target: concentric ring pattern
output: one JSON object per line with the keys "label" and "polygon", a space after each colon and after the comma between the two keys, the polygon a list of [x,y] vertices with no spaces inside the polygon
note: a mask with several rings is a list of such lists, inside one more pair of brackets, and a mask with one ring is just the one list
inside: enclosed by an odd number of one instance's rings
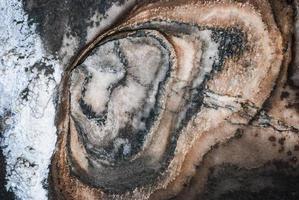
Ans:
{"label": "concentric ring pattern", "polygon": [[[57,122],[59,133],[57,149],[52,162],[51,176],[54,187],[53,194],[64,199],[168,199],[178,195],[197,194],[201,187],[195,188],[190,185],[195,182],[200,185],[207,181],[198,172],[198,167],[205,168],[205,161],[214,145],[224,143],[236,137],[241,128],[251,125],[270,96],[282,68],[285,56],[283,36],[275,19],[272,2],[252,0],[236,1],[225,0],[217,1],[175,1],[152,2],[137,6],[131,13],[116,26],[95,38],[65,71],[60,90],[60,101]],[[189,185],[192,190],[184,189]]]}

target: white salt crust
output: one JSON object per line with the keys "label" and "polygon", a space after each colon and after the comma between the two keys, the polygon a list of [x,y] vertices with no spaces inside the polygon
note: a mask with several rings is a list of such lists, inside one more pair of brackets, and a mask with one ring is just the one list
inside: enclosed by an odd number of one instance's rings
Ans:
{"label": "white salt crust", "polygon": [[[3,138],[1,138],[1,145],[7,164],[6,168],[7,172],[7,190],[13,191],[18,199],[32,199],[40,200],[47,199],[47,190],[43,188],[43,184],[47,184],[46,180],[48,175],[50,160],[52,154],[55,147],[56,139],[56,129],[54,125],[55,110],[53,100],[53,95],[56,85],[60,81],[61,67],[55,58],[46,54],[40,38],[35,32],[35,25],[28,26],[28,19],[23,10],[21,1],[13,0],[2,0],[0,3],[0,56],[1,60],[0,65],[0,115],[5,117]],[[45,69],[39,71],[32,66],[37,63],[42,63],[56,70],[50,75],[45,75]],[[28,101],[21,98],[21,93],[28,86]],[[8,111],[12,112],[9,116],[5,116],[7,112]],[[29,69],[26,73],[25,68]]]}
{"label": "white salt crust", "polygon": [[[22,2],[17,0],[1,0],[0,3],[0,59],[0,116],[5,116],[5,120],[3,138],[1,138],[1,145],[7,164],[6,168],[7,172],[7,190],[12,190],[18,199],[28,199],[39,200],[48,199],[47,194],[48,191],[42,186],[48,182],[46,181],[49,171],[50,159],[54,150],[56,141],[56,128],[54,125],[55,109],[53,99],[56,88],[60,80],[63,67],[68,64],[70,59],[78,48],[78,44],[79,38],[64,36],[61,49],[58,53],[62,57],[61,61],[46,53],[39,36],[36,32],[35,24],[28,26],[28,17],[24,11],[22,6]],[[88,35],[85,39],[89,41],[99,32],[106,28],[125,10],[135,2],[134,0],[128,0],[121,7],[117,4],[113,5],[107,12],[105,16],[100,15],[96,13],[89,21],[100,22],[100,24],[92,27],[88,27]],[[48,66],[51,65],[54,72],[52,75],[45,75],[43,70],[39,71],[34,68],[25,72],[25,68],[30,68],[36,63],[41,62]],[[28,94],[28,101],[21,99],[21,93],[28,86],[29,91]],[[125,146],[125,152],[130,152],[130,146]],[[125,141],[119,141],[119,143],[125,143]],[[7,116],[8,110],[11,114]]]}

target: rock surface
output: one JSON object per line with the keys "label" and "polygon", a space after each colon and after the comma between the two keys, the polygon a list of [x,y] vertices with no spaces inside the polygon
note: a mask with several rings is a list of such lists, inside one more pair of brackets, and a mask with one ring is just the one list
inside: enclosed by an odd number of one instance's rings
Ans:
{"label": "rock surface", "polygon": [[111,1],[43,0],[4,0],[0,5],[0,18],[4,23],[0,27],[1,56],[0,71],[0,108],[1,155],[0,160],[0,199],[139,199],[231,199],[279,199],[286,200],[299,199],[299,134],[299,118],[298,11],[299,1],[273,0],[260,1],[256,0],[184,0],[162,1],[115,0]]}

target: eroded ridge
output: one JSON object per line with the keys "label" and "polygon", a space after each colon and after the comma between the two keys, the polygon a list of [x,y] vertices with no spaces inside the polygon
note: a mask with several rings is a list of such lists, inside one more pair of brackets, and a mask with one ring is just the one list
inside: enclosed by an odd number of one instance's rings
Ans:
{"label": "eroded ridge", "polygon": [[[240,155],[246,153],[250,155],[256,152],[245,147],[238,152],[242,145],[250,141],[263,149],[264,136],[254,141],[250,138],[254,131],[264,134],[280,132],[275,128],[284,123],[288,133],[293,135],[297,129],[294,120],[289,124],[288,118],[280,118],[271,112],[271,108],[264,111],[265,101],[275,102],[275,90],[284,82],[283,78],[291,58],[290,49],[285,49],[290,43],[291,25],[287,24],[281,30],[281,25],[291,13],[291,5],[278,1],[274,2],[249,0],[240,2],[222,0],[218,1],[163,1],[148,3],[137,7],[118,25],[97,37],[66,70],[60,88],[60,101],[58,119],[59,138],[51,169],[52,193],[56,198],[69,199],[166,199],[185,196],[196,199],[202,192],[208,182],[209,170],[225,164],[231,164],[247,168],[261,166],[279,156],[266,152],[263,158],[249,160]],[[281,7],[290,9],[285,18],[276,19]],[[215,145],[224,145],[223,151],[212,150]],[[240,132],[247,137],[237,137]],[[266,118],[269,126],[264,126]]]}

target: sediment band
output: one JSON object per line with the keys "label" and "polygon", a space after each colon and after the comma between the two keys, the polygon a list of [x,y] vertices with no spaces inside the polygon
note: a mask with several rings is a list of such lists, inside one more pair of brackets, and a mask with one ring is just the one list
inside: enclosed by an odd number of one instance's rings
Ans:
{"label": "sediment band", "polygon": [[[215,145],[234,144],[237,133],[248,127],[248,139],[253,129],[261,129],[262,125],[257,123],[253,125],[265,103],[270,97],[286,57],[283,47],[290,42],[284,38],[275,18],[274,2],[248,0],[240,2],[222,0],[218,1],[160,1],[138,6],[118,25],[95,38],[66,70],[60,88],[60,101],[57,122],[59,138],[56,152],[53,158],[51,173],[53,195],[58,199],[167,199],[175,197],[188,196],[192,199],[202,192],[207,179],[208,169],[228,162],[241,167],[252,166],[268,161],[277,157],[266,156],[263,161],[257,159],[250,163],[239,157],[230,159],[229,152],[236,153],[237,147],[232,146],[233,151],[225,150],[225,160],[211,161],[224,152],[212,150]],[[239,145],[251,140],[241,139]],[[295,130],[287,130],[291,133]]]}

